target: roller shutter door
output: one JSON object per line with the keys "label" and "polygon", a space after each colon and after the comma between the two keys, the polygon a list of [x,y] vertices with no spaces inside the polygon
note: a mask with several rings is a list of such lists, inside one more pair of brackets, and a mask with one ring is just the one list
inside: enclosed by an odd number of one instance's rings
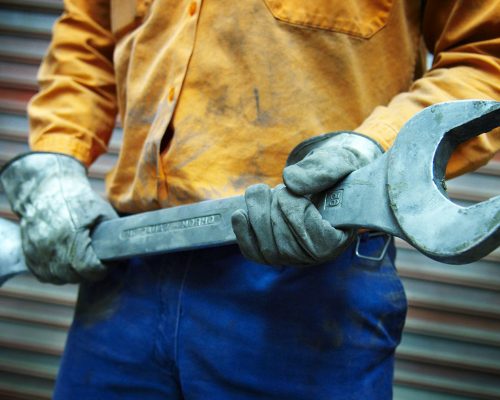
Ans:
{"label": "roller shutter door", "polygon": [[[429,260],[398,239],[398,269],[403,279],[410,306],[402,344],[398,350],[395,378],[395,400],[500,399],[500,253],[498,249],[485,259],[468,266],[449,266]],[[68,328],[72,317],[77,288],[73,285],[64,286],[42,285],[27,275],[10,280],[0,291],[0,399],[50,399]],[[28,150],[27,141],[28,125],[25,110],[27,102],[36,90],[36,70],[50,39],[51,26],[62,9],[60,0],[0,0],[0,166],[16,155]],[[476,172],[448,182],[449,190],[452,197],[463,203],[477,202],[500,194],[500,156]],[[109,154],[100,158],[90,171],[92,184],[97,191],[104,192],[103,177],[115,161],[120,141],[120,130],[115,130]],[[8,206],[4,194],[0,192],[0,216],[15,219]]]}

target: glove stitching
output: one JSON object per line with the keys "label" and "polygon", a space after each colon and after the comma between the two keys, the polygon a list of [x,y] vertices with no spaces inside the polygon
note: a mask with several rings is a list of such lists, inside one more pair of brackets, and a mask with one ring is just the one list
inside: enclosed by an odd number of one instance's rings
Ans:
{"label": "glove stitching", "polygon": [[79,275],[77,271],[73,267],[72,259],[71,255],[75,252],[75,240],[77,236],[76,233],[77,229],[74,229],[78,226],[75,222],[73,214],[71,211],[68,200],[66,196],[65,189],[61,179],[63,173],[63,169],[60,160],[55,156],[55,160],[57,167],[58,171],[57,178],[57,182],[61,195],[66,207],[66,210],[70,218],[72,226],[71,225],[71,230],[73,233],[71,236],[71,242],[66,250],[66,254],[65,261],[69,264],[69,268]]}

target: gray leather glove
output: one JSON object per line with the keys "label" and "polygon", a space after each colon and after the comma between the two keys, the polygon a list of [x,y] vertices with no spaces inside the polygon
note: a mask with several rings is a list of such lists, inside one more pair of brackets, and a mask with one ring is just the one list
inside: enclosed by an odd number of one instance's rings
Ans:
{"label": "gray leather glove", "polygon": [[328,261],[339,255],[350,243],[354,235],[353,231],[337,230],[322,218],[311,200],[311,196],[332,187],[349,173],[366,165],[382,154],[382,150],[376,143],[365,137],[352,132],[337,132],[316,137],[299,144],[290,155],[283,176],[286,187],[281,185],[272,190],[266,185],[259,184],[249,187],[245,193],[247,210],[237,210],[232,217],[233,228],[241,250],[244,256],[259,263],[274,265],[308,266]]}
{"label": "gray leather glove", "polygon": [[4,168],[0,177],[5,192],[13,210],[20,218],[22,243],[27,266],[42,281],[58,284],[79,282],[85,279],[96,280],[104,276],[107,269],[96,256],[91,246],[90,229],[101,220],[118,217],[112,206],[92,190],[86,175],[86,168],[75,159],[66,155],[51,153],[30,153],[13,161]]}

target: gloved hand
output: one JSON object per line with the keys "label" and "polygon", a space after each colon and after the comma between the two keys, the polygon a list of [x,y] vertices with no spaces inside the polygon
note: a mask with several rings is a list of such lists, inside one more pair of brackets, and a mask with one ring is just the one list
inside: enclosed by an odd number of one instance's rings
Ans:
{"label": "gloved hand", "polygon": [[5,167],[0,177],[5,192],[13,210],[20,218],[21,238],[27,266],[42,281],[58,284],[79,282],[85,279],[92,280],[100,279],[105,275],[107,267],[101,263],[92,248],[89,230],[100,221],[117,217],[116,211],[108,203],[92,190],[86,175],[86,169],[80,162],[69,156],[52,153],[30,153],[15,160]]}
{"label": "gloved hand", "polygon": [[368,138],[352,132],[338,132],[315,137],[298,145],[290,155],[283,173],[283,178],[286,186],[280,185],[273,190],[266,185],[260,184],[249,187],[245,194],[247,210],[237,210],[232,217],[233,229],[237,238],[240,249],[245,257],[263,264],[303,266],[315,265],[335,258],[349,245],[354,236],[355,232],[334,229],[327,221],[323,219],[310,199],[314,195],[332,187],[349,173],[366,165],[383,153],[380,147]]}

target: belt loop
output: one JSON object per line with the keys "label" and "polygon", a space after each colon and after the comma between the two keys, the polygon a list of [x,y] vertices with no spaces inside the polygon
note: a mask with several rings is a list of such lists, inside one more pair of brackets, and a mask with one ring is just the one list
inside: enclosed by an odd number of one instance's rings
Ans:
{"label": "belt loop", "polygon": [[383,248],[381,252],[378,256],[374,257],[361,254],[360,249],[361,235],[357,235],[356,241],[357,239],[355,251],[356,256],[361,259],[378,262],[382,261],[386,255],[389,245],[392,239],[392,235],[386,233],[378,232],[368,233],[368,238],[372,238],[381,236],[385,236],[385,243]]}

